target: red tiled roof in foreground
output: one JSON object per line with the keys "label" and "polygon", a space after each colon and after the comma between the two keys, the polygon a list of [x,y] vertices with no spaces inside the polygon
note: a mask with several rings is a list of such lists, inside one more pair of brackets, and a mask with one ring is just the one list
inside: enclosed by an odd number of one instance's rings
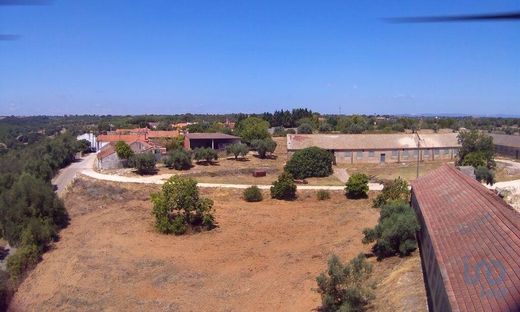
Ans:
{"label": "red tiled roof in foreground", "polygon": [[140,135],[136,134],[103,134],[97,136],[97,141],[100,142],[114,142],[123,141],[126,143],[130,143],[136,141],[146,141],[146,135],[144,134]]}
{"label": "red tiled roof in foreground", "polygon": [[422,231],[427,231],[433,247],[433,254],[437,260],[448,298],[453,311],[520,311],[520,214],[515,211],[499,197],[475,180],[464,175],[453,166],[444,165],[412,183],[413,199],[418,206],[424,222]]}

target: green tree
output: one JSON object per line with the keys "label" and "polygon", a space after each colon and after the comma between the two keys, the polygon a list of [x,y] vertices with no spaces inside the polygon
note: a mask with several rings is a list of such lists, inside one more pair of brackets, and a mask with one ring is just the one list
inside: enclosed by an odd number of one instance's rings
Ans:
{"label": "green tree", "polygon": [[326,271],[321,273],[316,279],[318,287],[317,290],[321,297],[322,304],[320,311],[336,311],[365,311],[367,305],[374,296],[366,284],[372,272],[372,265],[366,261],[366,257],[362,253],[344,265],[337,255],[332,255],[328,260],[328,267]]}
{"label": "green tree", "polygon": [[260,118],[256,117],[249,117],[242,120],[238,123],[236,127],[236,131],[241,138],[244,143],[250,143],[254,140],[259,140],[266,139],[270,137],[268,130],[269,126],[268,122]]}
{"label": "green tree", "polygon": [[[459,165],[464,165],[464,163],[471,163],[477,167],[481,165],[480,160],[481,156],[483,158],[485,163],[484,165],[491,169],[495,168],[496,164],[494,160],[495,152],[492,137],[476,130],[469,131],[463,131],[459,133],[458,140],[461,145],[459,153]],[[467,156],[470,160],[466,160]]]}
{"label": "green tree", "polygon": [[195,230],[202,229],[208,230],[215,227],[215,220],[213,214],[213,200],[206,198],[200,198],[197,186],[197,182],[193,179],[180,176],[172,176],[162,187],[161,192],[151,194],[151,200],[154,206],[152,213],[155,218],[155,226],[158,231],[162,233],[179,235],[183,234],[189,229]]}
{"label": "green tree", "polygon": [[297,131],[298,134],[312,134],[313,132],[313,128],[310,124],[306,123],[305,123],[298,126]]}
{"label": "green tree", "polygon": [[482,152],[479,151],[475,152],[471,152],[465,155],[463,159],[461,159],[460,164],[464,166],[472,166],[475,168],[479,168],[477,167],[485,166],[487,169],[487,162],[485,154]]}
{"label": "green tree", "polygon": [[329,152],[323,149],[316,147],[311,147],[296,151],[289,161],[286,164],[284,170],[288,172],[297,179],[304,179],[310,177],[325,177],[331,175],[333,171],[332,169],[333,155]]}
{"label": "green tree", "polygon": [[168,155],[164,160],[164,162],[165,166],[169,168],[173,168],[177,170],[187,170],[191,168],[192,166],[192,162],[190,153],[183,149],[178,148],[180,149],[171,150]]}
{"label": "green tree", "polygon": [[207,164],[211,164],[213,161],[218,159],[218,155],[216,151],[210,148],[196,148],[194,151],[194,159],[198,162],[204,162]]}
{"label": "green tree", "polygon": [[134,155],[134,153],[130,146],[123,141],[119,141],[115,144],[115,148],[117,155],[120,159],[124,159],[126,160],[130,158],[130,157]]}
{"label": "green tree", "polygon": [[267,157],[267,154],[272,154],[276,150],[277,144],[275,141],[270,138],[265,138],[267,139],[260,139],[254,140],[251,142],[251,146],[256,150],[259,156],[259,157],[263,159]]}
{"label": "green tree", "polygon": [[415,213],[411,207],[405,202],[398,200],[396,201],[391,201],[382,206],[378,223],[374,229],[367,228],[363,230],[364,237],[362,242],[365,244],[376,242],[372,249],[379,259],[396,255],[404,256],[408,255],[417,248],[416,239],[416,233],[420,228]]}
{"label": "green tree", "polygon": [[283,172],[278,178],[278,180],[273,182],[273,186],[270,189],[271,197],[275,199],[286,200],[292,200],[296,199],[296,192],[297,188],[293,177],[287,172]]}
{"label": "green tree", "polygon": [[238,156],[242,156],[244,159],[249,152],[249,148],[246,144],[240,143],[235,143],[237,144],[233,144],[226,146],[226,151],[228,155],[231,154],[233,154],[236,161],[238,158]]}
{"label": "green tree", "polygon": [[155,155],[154,155],[150,153],[142,153],[134,155],[129,159],[129,165],[134,168],[136,169],[139,174],[150,174],[155,173],[156,169],[156,162]]}
{"label": "green tree", "polygon": [[475,169],[475,173],[476,179],[480,182],[484,182],[488,184],[493,185],[495,182],[495,176],[493,170],[489,169],[485,166],[479,166]]}
{"label": "green tree", "polygon": [[392,181],[384,184],[382,192],[375,198],[373,203],[375,207],[379,208],[388,202],[394,200],[400,200],[408,202],[410,197],[410,193],[407,181],[399,177]]}
{"label": "green tree", "polygon": [[245,201],[250,202],[258,202],[263,200],[263,197],[260,189],[256,186],[252,186],[247,188],[246,188],[243,193],[243,197]]}
{"label": "green tree", "polygon": [[355,199],[360,198],[366,198],[369,190],[369,185],[368,187],[369,180],[368,176],[364,174],[360,173],[353,173],[349,178],[346,184],[346,188],[345,189],[347,197]]}

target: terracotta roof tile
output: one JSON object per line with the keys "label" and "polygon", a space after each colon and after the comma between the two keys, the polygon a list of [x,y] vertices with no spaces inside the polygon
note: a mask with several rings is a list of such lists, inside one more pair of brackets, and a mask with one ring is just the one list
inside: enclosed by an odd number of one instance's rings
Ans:
{"label": "terracotta roof tile", "polygon": [[[458,307],[460,311],[520,311],[520,215],[499,197],[475,180],[468,177],[452,166],[445,165],[412,182],[412,190],[424,220],[423,225],[428,232],[443,276],[444,282],[452,307]],[[489,268],[492,274],[486,274]],[[476,272],[480,265],[480,273]]]}

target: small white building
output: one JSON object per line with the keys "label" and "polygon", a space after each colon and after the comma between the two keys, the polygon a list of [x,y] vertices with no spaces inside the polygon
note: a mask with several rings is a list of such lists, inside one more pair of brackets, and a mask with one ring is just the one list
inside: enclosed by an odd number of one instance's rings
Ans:
{"label": "small white building", "polygon": [[97,139],[95,135],[91,132],[89,133],[85,133],[81,135],[77,136],[77,140],[86,140],[90,142],[91,150],[93,151],[97,151],[97,147],[98,147],[97,143]]}

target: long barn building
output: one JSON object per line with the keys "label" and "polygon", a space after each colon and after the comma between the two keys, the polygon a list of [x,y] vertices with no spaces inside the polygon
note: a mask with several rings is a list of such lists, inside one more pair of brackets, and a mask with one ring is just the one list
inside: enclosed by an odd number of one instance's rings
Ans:
{"label": "long barn building", "polygon": [[520,311],[520,214],[494,193],[472,178],[468,177],[451,165],[445,165],[412,182],[412,206],[416,212],[421,227],[418,234],[418,238],[427,290],[430,312],[447,312],[454,311],[466,312],[479,311]]}
{"label": "long barn building", "polygon": [[291,134],[287,135],[287,148],[289,156],[299,150],[309,147],[316,146],[329,151],[334,154],[335,163],[395,163],[417,161],[418,157],[420,161],[447,160],[453,160],[457,157],[460,146],[457,139],[457,133],[430,134],[404,133],[397,134]]}

